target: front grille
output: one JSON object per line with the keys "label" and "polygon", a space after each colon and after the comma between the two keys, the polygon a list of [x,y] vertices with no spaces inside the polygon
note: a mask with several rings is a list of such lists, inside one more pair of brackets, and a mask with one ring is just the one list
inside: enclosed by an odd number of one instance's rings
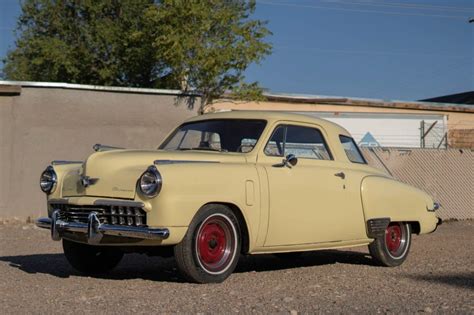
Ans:
{"label": "front grille", "polygon": [[97,216],[102,224],[107,224],[131,226],[146,226],[146,213],[143,209],[139,207],[102,205],[98,206],[94,205],[83,205],[61,204],[51,204],[51,209],[60,211],[60,219],[68,222],[87,223],[89,214],[92,212],[96,212]]}

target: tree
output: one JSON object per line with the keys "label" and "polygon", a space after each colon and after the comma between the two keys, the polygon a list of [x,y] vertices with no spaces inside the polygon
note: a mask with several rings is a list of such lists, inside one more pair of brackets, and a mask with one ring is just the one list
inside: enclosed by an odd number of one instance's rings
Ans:
{"label": "tree", "polygon": [[25,0],[22,5],[22,13],[18,22],[16,49],[9,52],[4,62],[4,77],[13,80],[54,81],[87,84],[180,89],[201,94],[201,107],[228,91],[237,91],[236,95],[261,95],[261,89],[255,84],[244,83],[244,71],[250,64],[259,62],[271,52],[271,45],[264,40],[270,34],[265,21],[250,18],[255,9],[255,1],[219,0],[163,0],[159,1],[151,0]]}

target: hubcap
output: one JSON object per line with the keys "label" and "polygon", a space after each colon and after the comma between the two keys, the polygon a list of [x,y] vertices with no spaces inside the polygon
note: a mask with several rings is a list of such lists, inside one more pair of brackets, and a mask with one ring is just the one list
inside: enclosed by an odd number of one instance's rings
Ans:
{"label": "hubcap", "polygon": [[403,253],[406,242],[407,235],[401,224],[397,222],[392,222],[387,228],[385,232],[385,242],[388,250],[391,255],[395,257],[399,256]]}
{"label": "hubcap", "polygon": [[206,219],[200,227],[196,239],[196,247],[198,259],[201,266],[207,271],[211,273],[221,273],[225,271],[230,264],[235,254],[236,240],[235,229],[227,217],[216,215]]}

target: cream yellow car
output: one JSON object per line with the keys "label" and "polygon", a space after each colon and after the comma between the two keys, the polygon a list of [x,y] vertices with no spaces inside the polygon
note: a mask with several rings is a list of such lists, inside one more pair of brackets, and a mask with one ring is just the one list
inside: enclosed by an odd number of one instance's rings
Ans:
{"label": "cream yellow car", "polygon": [[84,273],[102,273],[116,267],[125,253],[136,252],[152,255],[174,255],[179,270],[186,279],[199,283],[222,282],[232,273],[241,254],[286,253],[367,245],[375,263],[386,266],[398,266],[406,259],[413,235],[433,232],[441,221],[436,215],[437,204],[424,192],[397,181],[382,171],[369,166],[349,133],[334,123],[308,116],[279,112],[233,111],[203,115],[189,119],[169,134],[157,150],[131,150],[98,145],[86,161],[53,161],[41,175],[40,186],[47,195],[48,216],[37,221],[39,227],[50,229],[53,240],[62,240],[65,256],[73,267]]}

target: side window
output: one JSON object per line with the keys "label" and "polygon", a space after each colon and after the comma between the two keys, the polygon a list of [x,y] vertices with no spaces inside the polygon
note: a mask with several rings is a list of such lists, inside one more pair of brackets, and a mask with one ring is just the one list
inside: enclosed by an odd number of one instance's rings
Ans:
{"label": "side window", "polygon": [[367,163],[355,142],[351,137],[340,135],[339,138],[346,154],[348,158],[351,162],[364,164],[368,164]]}
{"label": "side window", "polygon": [[332,159],[327,146],[320,131],[318,129],[298,126],[287,126],[287,128],[284,155],[293,154],[298,158],[306,158],[322,160],[330,160]]}
{"label": "side window", "polygon": [[332,157],[325,141],[321,133],[318,129],[308,127],[285,125],[277,127],[265,148],[265,154],[271,156],[285,156],[289,154],[293,154],[299,158],[305,158],[323,160],[331,160]]}
{"label": "side window", "polygon": [[286,131],[286,126],[278,126],[275,130],[272,136],[267,144],[265,148],[265,154],[269,156],[283,156],[284,150],[284,139]]}

